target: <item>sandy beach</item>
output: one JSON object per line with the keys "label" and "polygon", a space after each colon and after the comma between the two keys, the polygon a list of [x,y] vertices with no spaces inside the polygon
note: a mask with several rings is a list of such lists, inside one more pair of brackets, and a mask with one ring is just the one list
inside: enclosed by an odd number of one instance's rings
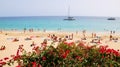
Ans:
{"label": "sandy beach", "polygon": [[[25,33],[22,31],[2,31],[4,32],[0,33],[0,47],[5,46],[5,49],[4,50],[0,50],[0,59],[3,59],[5,57],[10,57],[12,55],[16,55],[17,50],[19,46],[19,45],[23,45],[23,47],[27,52],[31,52],[33,47],[31,47],[31,45],[34,41],[34,44],[38,45],[36,46],[41,46],[41,43],[45,40],[43,39],[47,39],[47,46],[51,45],[52,41],[53,42],[49,37],[49,35],[53,35],[53,34],[57,36],[59,38],[64,38],[68,35],[73,35],[73,39],[72,40],[68,40],[65,42],[73,42],[78,43],[76,42],[82,41],[86,43],[84,44],[89,46],[93,45],[99,45],[97,46],[104,45],[108,45],[110,49],[111,48],[118,50],[120,49],[120,42],[119,38],[120,38],[118,33],[116,33],[112,35],[114,39],[115,38],[117,37],[119,39],[115,40],[111,40],[110,42],[110,34],[109,32],[105,32],[101,33],[102,32],[96,32],[95,35],[96,33],[95,37],[96,35],[95,39],[93,36],[92,38],[92,33],[90,32],[86,32],[85,34],[85,38],[87,39],[83,40],[85,39],[81,39],[84,37],[82,32],[70,32],[54,31],[47,31],[45,32],[41,31],[29,32],[25,32]],[[94,43],[94,41],[92,43],[92,40],[98,41],[97,40],[96,37],[99,38],[100,38],[100,43]],[[20,41],[17,41],[13,42],[13,41],[15,38],[19,40]],[[59,43],[57,42],[56,41],[54,46],[56,47],[57,45],[55,44]],[[31,38],[31,40],[26,40],[26,38]]]}

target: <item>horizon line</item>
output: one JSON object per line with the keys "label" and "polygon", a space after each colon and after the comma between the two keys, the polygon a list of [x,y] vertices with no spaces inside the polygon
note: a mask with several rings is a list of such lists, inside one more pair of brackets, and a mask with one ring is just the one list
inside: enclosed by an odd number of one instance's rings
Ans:
{"label": "horizon line", "polygon": [[[69,17],[67,16],[66,16],[62,15],[64,16],[56,15],[48,15],[48,16],[44,15],[42,16],[0,16],[0,18],[4,18],[11,17],[50,17],[50,16],[53,17],[57,17],[55,16],[60,17]],[[115,17],[115,16],[72,16],[75,17]],[[116,16],[116,17],[116,18],[120,18],[120,17]]]}

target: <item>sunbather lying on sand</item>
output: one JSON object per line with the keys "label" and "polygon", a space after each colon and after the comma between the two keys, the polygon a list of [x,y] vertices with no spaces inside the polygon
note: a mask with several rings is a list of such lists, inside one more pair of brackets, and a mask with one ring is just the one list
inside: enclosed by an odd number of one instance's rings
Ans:
{"label": "sunbather lying on sand", "polygon": [[6,47],[2,45],[0,48],[0,50],[5,50]]}

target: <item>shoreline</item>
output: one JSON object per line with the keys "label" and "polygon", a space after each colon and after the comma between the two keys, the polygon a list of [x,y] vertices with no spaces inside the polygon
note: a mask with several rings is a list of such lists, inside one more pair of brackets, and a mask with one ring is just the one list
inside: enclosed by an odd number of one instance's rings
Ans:
{"label": "shoreline", "polygon": [[[4,31],[0,32],[0,34],[4,34],[7,35],[11,34],[15,34],[19,35],[17,34],[24,35],[32,35],[33,34],[38,35],[42,33],[43,34],[55,34],[53,33],[58,34],[67,34],[65,35],[69,34],[73,34],[72,33],[76,35],[80,35],[83,34],[84,29],[83,31],[53,31],[55,30],[47,31],[35,31],[31,32],[27,31],[25,33],[22,29],[22,31]],[[96,33],[94,34],[101,36],[103,35],[108,36],[111,34],[109,30],[109,32],[104,32],[98,31],[100,32],[93,31],[95,32],[90,31],[86,31],[86,35],[92,36],[92,33]],[[112,33],[112,35],[118,36],[119,38],[120,32],[114,32],[116,33]]]}

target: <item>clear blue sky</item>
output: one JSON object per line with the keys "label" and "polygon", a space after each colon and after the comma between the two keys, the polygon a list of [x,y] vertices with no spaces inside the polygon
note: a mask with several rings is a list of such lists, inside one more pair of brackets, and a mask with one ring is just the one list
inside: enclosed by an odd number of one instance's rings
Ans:
{"label": "clear blue sky", "polygon": [[52,16],[50,15],[55,16],[63,16],[67,15],[68,4],[69,6],[70,4],[70,11],[71,15],[78,16],[111,16],[120,17],[120,0],[0,0],[0,14],[1,18],[3,16]]}

